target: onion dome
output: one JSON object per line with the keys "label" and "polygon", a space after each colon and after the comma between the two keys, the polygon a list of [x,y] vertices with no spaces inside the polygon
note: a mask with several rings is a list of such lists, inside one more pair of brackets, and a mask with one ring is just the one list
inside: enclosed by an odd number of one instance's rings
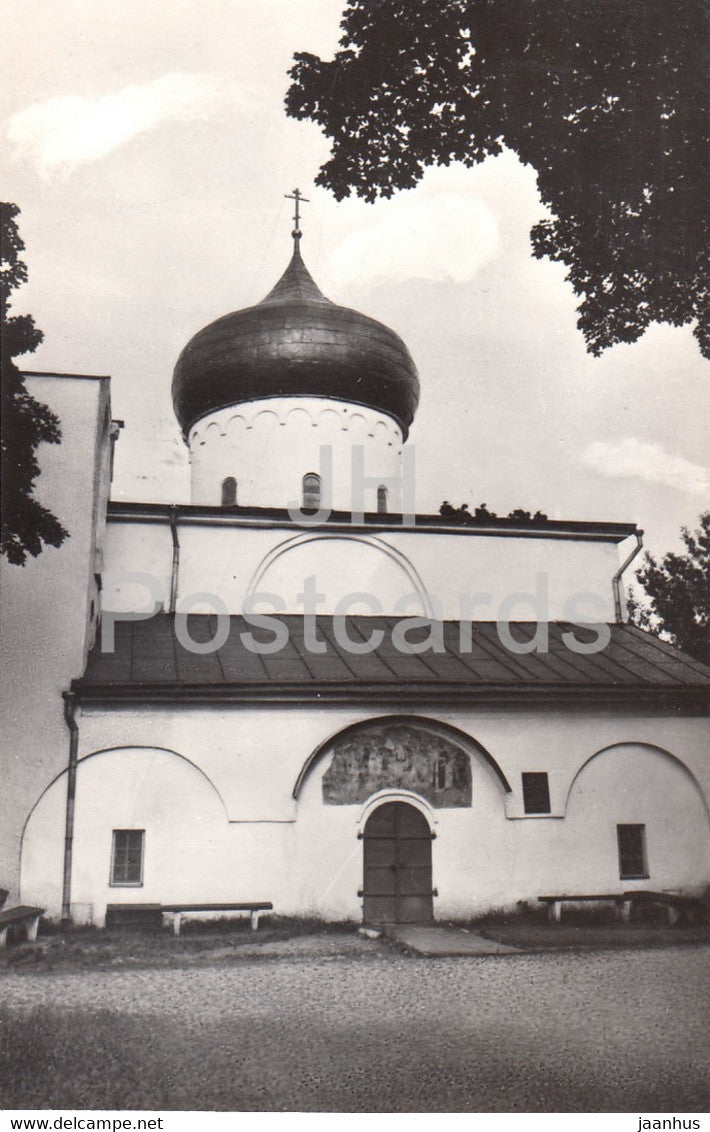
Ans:
{"label": "onion dome", "polygon": [[416,368],[405,344],[397,334],[379,322],[353,310],[334,304],[321,293],[304,265],[296,238],[294,252],[286,271],[268,295],[257,305],[225,315],[201,330],[186,344],[175,366],[172,385],[174,410],[186,437],[195,421],[223,407],[271,397],[316,396],[359,404],[395,417],[406,437],[419,401],[419,383]]}

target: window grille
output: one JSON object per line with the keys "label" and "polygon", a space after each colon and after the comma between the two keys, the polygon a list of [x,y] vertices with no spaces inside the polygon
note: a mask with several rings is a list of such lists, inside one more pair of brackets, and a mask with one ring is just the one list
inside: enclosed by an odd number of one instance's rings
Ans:
{"label": "window grille", "polygon": [[143,878],[143,866],[145,830],[114,829],[113,834],[111,878],[110,884],[117,885],[137,886],[142,884]]}
{"label": "window grille", "polygon": [[321,479],[319,475],[315,473],[307,473],[303,478],[302,485],[303,509],[319,509],[321,501]]}

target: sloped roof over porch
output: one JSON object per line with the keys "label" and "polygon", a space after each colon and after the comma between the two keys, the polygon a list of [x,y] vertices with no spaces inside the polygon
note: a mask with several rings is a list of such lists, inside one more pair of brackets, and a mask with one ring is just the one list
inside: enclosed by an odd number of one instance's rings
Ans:
{"label": "sloped roof over porch", "polygon": [[[262,649],[274,641],[274,629],[256,628],[240,616],[227,617],[229,633],[219,647],[199,654],[188,647],[184,632],[177,635],[175,615],[160,613],[147,620],[115,621],[115,651],[103,651],[100,631],[83,676],[71,688],[81,703],[169,702],[177,704],[215,702],[256,703],[338,703],[383,702],[412,705],[428,703],[507,704],[580,703],[659,707],[705,714],[710,708],[710,669],[674,647],[628,624],[610,624],[608,644],[585,654],[569,646],[576,640],[582,647],[597,642],[597,629],[556,622],[539,626],[527,621],[507,625],[514,642],[526,646],[538,632],[539,651],[517,652],[494,622],[433,623],[407,628],[406,639],[412,645],[432,639],[437,645],[418,653],[404,651],[397,631],[403,620],[395,617],[352,616],[337,623],[333,617],[312,617],[308,627],[301,616],[273,615],[288,635],[284,645],[271,652]],[[219,631],[216,615],[191,614],[186,621],[187,634],[198,646],[210,643]],[[375,633],[377,647],[361,651]],[[252,651],[244,644],[245,638],[255,643]]]}

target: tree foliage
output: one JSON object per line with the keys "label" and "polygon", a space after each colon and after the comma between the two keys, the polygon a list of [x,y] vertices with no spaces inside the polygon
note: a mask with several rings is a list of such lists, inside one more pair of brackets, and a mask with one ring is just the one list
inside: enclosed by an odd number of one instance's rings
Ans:
{"label": "tree foliage", "polygon": [[296,54],[286,108],[293,117],[318,122],[330,139],[332,153],[317,180],[341,199],[353,191],[368,200],[416,185],[427,165],[460,162],[470,166],[507,147],[536,170],[541,198],[554,215],[532,228],[533,254],[563,262],[580,303],[578,324],[593,355],[615,342],[635,342],[653,320],[679,325],[693,321],[702,352],[710,358],[710,258],[708,245],[709,117],[707,106],[710,8],[705,0],[379,0],[348,0],[342,21],[341,49],[330,62],[308,53]]}
{"label": "tree foliage", "polygon": [[643,564],[636,575],[651,602],[646,607],[632,596],[630,603],[631,618],[642,627],[667,636],[682,649],[698,660],[710,665],[710,511],[700,516],[699,527],[694,533],[682,527],[682,538],[686,550],[682,553],[669,552],[659,562],[647,553]]}
{"label": "tree foliage", "polygon": [[59,421],[49,408],[30,395],[14,359],[37,348],[43,336],[30,315],[10,315],[10,296],[27,278],[27,268],[21,257],[24,246],[15,221],[20,209],[14,204],[0,202],[0,301],[1,309],[0,368],[0,419],[3,427],[0,448],[0,481],[2,489],[2,522],[0,550],[13,564],[24,565],[27,555],[37,556],[46,544],[59,547],[68,534],[52,513],[33,497],[35,481],[40,473],[35,451],[41,442],[56,444],[61,440]]}
{"label": "tree foliage", "polygon": [[502,519],[513,520],[521,524],[527,524],[534,525],[548,520],[548,516],[539,510],[534,515],[530,512],[521,508],[516,508],[506,516],[500,516],[495,512],[489,509],[485,503],[479,504],[471,514],[467,503],[463,503],[459,507],[455,507],[446,500],[439,506],[439,514],[452,524],[468,526]]}

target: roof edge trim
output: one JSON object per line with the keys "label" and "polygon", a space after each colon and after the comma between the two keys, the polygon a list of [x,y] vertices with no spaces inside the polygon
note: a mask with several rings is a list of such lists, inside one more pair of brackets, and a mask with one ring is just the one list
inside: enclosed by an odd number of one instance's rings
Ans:
{"label": "roof edge trim", "polygon": [[669,707],[698,717],[710,714],[710,694],[706,688],[691,687],[660,687],[656,685],[619,686],[539,684],[533,687],[498,685],[467,687],[446,683],[412,682],[406,687],[394,682],[391,686],[313,683],[288,685],[278,684],[251,686],[240,684],[213,686],[181,684],[172,686],[145,684],[138,687],[134,684],[97,685],[78,679],[71,684],[81,706],[112,707],[121,705],[164,704],[190,706],[197,704],[288,707],[362,705],[372,709],[378,706],[405,706],[419,710],[425,704],[430,707],[497,706],[536,709],[544,706],[571,707],[608,705],[632,711],[642,708],[655,712]]}
{"label": "roof edge trim", "polygon": [[[365,524],[353,524],[344,512],[333,512],[329,521],[308,529],[313,532],[340,529],[363,531],[383,530],[410,533],[424,530],[428,533],[480,536],[580,539],[619,543],[638,531],[636,524],[579,520],[547,520],[543,522],[526,524],[504,518],[478,525],[462,526],[448,523],[441,516],[433,514],[418,514],[413,525],[402,524],[402,515],[368,513]],[[226,508],[214,506],[111,500],[108,506],[108,521],[113,522],[127,521],[169,523],[172,515],[182,522],[195,525],[282,527],[302,530],[301,526],[291,520],[286,509],[268,508]]]}

